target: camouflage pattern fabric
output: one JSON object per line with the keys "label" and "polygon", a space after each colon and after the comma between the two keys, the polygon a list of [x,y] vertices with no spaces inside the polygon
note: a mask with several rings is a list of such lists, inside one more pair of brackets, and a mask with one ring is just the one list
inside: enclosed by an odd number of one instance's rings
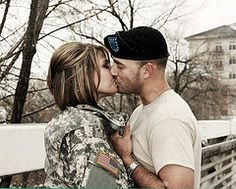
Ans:
{"label": "camouflage pattern fabric", "polygon": [[[92,188],[126,188],[131,186],[131,181],[128,177],[122,161],[116,153],[111,149],[108,139],[109,135],[116,129],[124,125],[124,123],[129,118],[125,115],[120,115],[114,113],[110,114],[104,111],[88,105],[79,105],[75,108],[71,107],[59,114],[48,123],[45,132],[45,147],[46,151],[45,170],[47,175],[45,183],[45,187],[57,187],[66,188],[70,187],[77,188],[83,187]],[[119,168],[120,173],[117,177],[100,166],[96,164],[96,158],[99,152],[103,151],[116,161]]]}

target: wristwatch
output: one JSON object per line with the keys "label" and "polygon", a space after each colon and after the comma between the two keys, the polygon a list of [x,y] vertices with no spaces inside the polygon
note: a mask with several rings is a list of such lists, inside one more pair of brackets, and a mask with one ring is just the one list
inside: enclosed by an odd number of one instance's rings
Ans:
{"label": "wristwatch", "polygon": [[134,171],[134,170],[141,164],[136,161],[133,161],[127,168],[127,172],[130,177],[131,177]]}

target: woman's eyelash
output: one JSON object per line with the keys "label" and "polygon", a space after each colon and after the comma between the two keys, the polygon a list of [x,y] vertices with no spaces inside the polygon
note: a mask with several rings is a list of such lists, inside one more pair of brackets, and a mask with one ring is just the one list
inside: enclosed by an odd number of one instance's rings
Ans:
{"label": "woman's eyelash", "polygon": [[110,64],[109,63],[105,63],[103,66],[106,68],[110,68]]}

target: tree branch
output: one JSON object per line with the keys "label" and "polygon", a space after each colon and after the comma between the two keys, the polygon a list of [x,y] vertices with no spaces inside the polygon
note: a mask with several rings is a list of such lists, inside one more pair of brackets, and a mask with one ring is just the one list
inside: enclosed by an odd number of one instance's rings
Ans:
{"label": "tree branch", "polygon": [[43,107],[39,109],[26,114],[22,115],[22,118],[33,115],[34,114],[38,113],[46,109],[55,105],[55,102],[51,103],[50,104]]}
{"label": "tree branch", "polygon": [[50,32],[40,37],[39,40],[40,40],[46,37],[47,36],[51,35],[51,34],[63,29],[68,28],[66,27],[70,27],[74,25],[84,21],[91,18],[96,16],[105,11],[110,7],[108,7],[105,9],[103,10],[101,10],[98,12],[87,17],[80,20],[78,20],[74,22],[68,24],[60,27],[54,30],[53,30]]}
{"label": "tree branch", "polygon": [[19,56],[21,52],[19,49],[18,53],[17,51],[15,55],[9,64],[8,66],[7,64],[7,68],[1,73],[0,78],[0,82],[8,75],[11,69],[15,63]]}
{"label": "tree branch", "polygon": [[1,36],[3,28],[5,24],[6,19],[10,5],[10,1],[12,0],[6,0],[6,4],[5,8],[4,13],[0,27],[0,36]]}

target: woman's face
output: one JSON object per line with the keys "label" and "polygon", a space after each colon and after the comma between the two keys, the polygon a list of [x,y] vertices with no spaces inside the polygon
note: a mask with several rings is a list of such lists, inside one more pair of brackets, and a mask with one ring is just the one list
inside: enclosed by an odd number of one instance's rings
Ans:
{"label": "woman's face", "polygon": [[[98,65],[100,72],[100,83],[97,90],[98,96],[98,100],[102,98],[103,97],[112,95],[116,93],[117,91],[117,86],[115,80],[112,75],[110,71],[110,64],[104,53],[101,51],[99,51],[98,54]],[[96,73],[95,76],[95,85],[98,85],[98,77]]]}

